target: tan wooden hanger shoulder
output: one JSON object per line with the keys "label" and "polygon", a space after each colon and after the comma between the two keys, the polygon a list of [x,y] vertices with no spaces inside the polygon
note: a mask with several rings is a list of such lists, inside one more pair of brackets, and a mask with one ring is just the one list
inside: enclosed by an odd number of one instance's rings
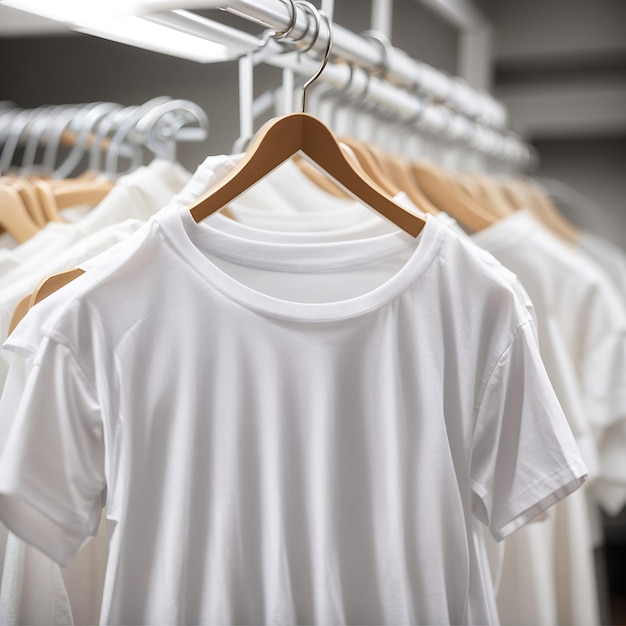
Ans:
{"label": "tan wooden hanger shoulder", "polygon": [[10,335],[29,310],[29,305],[32,294],[28,294],[21,299],[18,303],[15,308],[12,316],[10,322],[8,331]]}
{"label": "tan wooden hanger shoulder", "polygon": [[41,228],[45,226],[48,220],[45,213],[36,190],[32,182],[26,179],[16,179],[11,183],[20,196],[25,206],[27,211],[37,226]]}
{"label": "tan wooden hanger shoulder", "polygon": [[113,187],[114,183],[110,181],[86,181],[82,180],[68,181],[63,185],[52,185],[47,181],[40,180],[34,183],[46,215],[49,221],[65,221],[59,212],[67,208],[84,205],[95,205],[102,201]]}
{"label": "tan wooden hanger shoulder", "polygon": [[517,210],[532,210],[532,205],[536,205],[536,199],[529,194],[523,185],[516,179],[502,179],[499,183],[502,194],[506,197],[510,204]]}
{"label": "tan wooden hanger shoulder", "polygon": [[29,214],[18,192],[9,184],[0,184],[0,225],[15,238],[18,243],[22,243],[38,232],[39,228]]}
{"label": "tan wooden hanger shoulder", "polygon": [[560,212],[549,195],[539,184],[534,181],[527,182],[527,186],[536,199],[539,210],[535,212],[536,216],[551,230],[565,241],[571,244],[577,243],[581,236],[581,231],[568,221]]}
{"label": "tan wooden hanger shoulder", "polygon": [[349,147],[355,155],[363,171],[366,175],[387,193],[392,196],[396,195],[399,191],[398,187],[389,177],[376,159],[376,154],[371,146],[367,146],[361,142],[351,137],[341,137],[340,142]]}
{"label": "tan wooden hanger shoulder", "polygon": [[[298,155],[293,159],[300,171],[312,182],[325,192],[332,196],[344,199],[350,198],[351,196],[343,190],[324,174],[320,172],[303,158]],[[225,208],[221,213],[225,213]]]}
{"label": "tan wooden hanger shoulder", "polygon": [[72,281],[85,272],[79,268],[75,268],[50,276],[43,280],[33,292],[21,299],[14,310],[9,327],[9,334],[13,331],[29,310],[36,304]]}
{"label": "tan wooden hanger shoulder", "polygon": [[389,155],[389,163],[392,169],[392,176],[400,189],[406,194],[415,206],[424,212],[433,215],[437,215],[440,211],[428,198],[419,186],[417,180],[411,170],[409,162],[397,155]]}
{"label": "tan wooden hanger shoulder", "polygon": [[429,163],[420,162],[411,164],[412,171],[418,182],[419,186],[431,202],[439,209],[447,213],[454,218],[464,227],[471,232],[478,232],[494,224],[498,219],[480,207],[477,203],[473,201],[469,194],[463,191],[445,171]]}
{"label": "tan wooden hanger shoulder", "polygon": [[473,187],[477,194],[476,201],[484,208],[498,218],[503,218],[512,214],[516,209],[502,192],[497,180],[490,176],[475,173],[468,175],[467,180]]}
{"label": "tan wooden hanger shoulder", "polygon": [[411,235],[418,236],[426,222],[397,204],[383,189],[362,176],[347,159],[334,135],[320,120],[306,113],[293,113],[269,122],[260,132],[242,160],[227,177],[188,208],[197,223],[222,208],[300,150],[307,155],[335,180],[359,199]]}

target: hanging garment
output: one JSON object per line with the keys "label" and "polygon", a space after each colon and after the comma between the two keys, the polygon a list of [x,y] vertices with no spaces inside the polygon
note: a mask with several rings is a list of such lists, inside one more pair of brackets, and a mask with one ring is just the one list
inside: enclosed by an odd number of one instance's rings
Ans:
{"label": "hanging garment", "polygon": [[[243,241],[196,224],[187,210],[162,212],[118,250],[116,262],[97,267],[33,309],[6,344],[9,350],[37,354],[37,366],[29,377],[0,464],[0,512],[7,523],[61,563],[67,563],[97,525],[105,489],[111,541],[103,610],[104,623],[246,622],[469,622],[489,621],[483,596],[468,594],[473,554],[472,509],[499,540],[581,484],[585,469],[539,359],[529,317],[509,287],[470,252],[467,246],[430,218],[417,241],[397,232],[374,241],[294,246]],[[35,454],[34,431],[49,442],[45,455]],[[28,510],[32,525],[21,525],[20,516]]]}
{"label": "hanging garment", "polygon": [[[626,422],[626,396],[624,392],[626,376],[626,307],[610,281],[597,266],[547,232],[526,211],[519,211],[474,236],[474,241],[489,251],[518,276],[527,290],[537,310],[540,344],[544,361],[558,393],[563,390],[562,404],[568,407],[567,414],[575,415],[575,407],[584,407],[575,423],[575,429],[581,429],[579,446],[587,455],[588,464],[600,463],[594,491],[606,472],[612,478],[607,481],[612,484],[614,476],[605,454],[606,430]],[[601,502],[608,512],[626,503],[626,489],[622,488],[621,500]],[[566,369],[567,355],[575,369]],[[572,399],[567,397],[576,391],[583,395]],[[597,448],[597,461],[592,458],[594,446]],[[590,427],[585,434],[585,421]],[[561,381],[565,372],[568,378]]]}
{"label": "hanging garment", "polygon": [[[563,407],[590,472],[590,498],[595,500],[609,479],[610,460],[605,433],[610,424],[623,421],[626,415],[620,395],[619,377],[626,378],[626,348],[622,327],[626,320],[611,285],[595,266],[548,233],[527,212],[518,212],[473,237],[475,241],[486,248],[518,275],[529,292],[537,310],[540,350],[551,381]],[[503,623],[555,624],[591,624],[599,621],[593,558],[593,530],[587,517],[580,519],[582,494],[575,494],[574,500],[558,505],[549,524],[525,529],[507,541],[502,580],[498,596],[499,611]],[[610,497],[602,496],[603,507],[610,508],[624,502],[625,471],[620,477],[621,489]]]}
{"label": "hanging garment", "polygon": [[[13,251],[21,254],[11,259],[20,263],[6,275],[0,295],[0,333],[4,341],[13,311],[18,300],[29,292],[44,278],[52,273],[71,268],[110,248],[127,237],[144,223],[137,220],[122,219],[130,214],[146,219],[164,205],[188,180],[190,175],[177,164],[157,160],[148,166],[121,178],[116,187],[88,216],[71,223],[50,223],[33,238]],[[73,614],[77,623],[96,623],[99,613],[103,573],[101,562],[107,548],[105,533],[84,550],[74,565],[62,572],[68,584],[64,584],[58,565],[11,534],[0,523],[0,563],[2,575],[0,590],[0,622],[8,624],[27,624],[34,623],[67,624],[66,614]],[[4,383],[8,366],[6,359],[0,359],[0,388]],[[13,381],[17,387],[24,384]]]}

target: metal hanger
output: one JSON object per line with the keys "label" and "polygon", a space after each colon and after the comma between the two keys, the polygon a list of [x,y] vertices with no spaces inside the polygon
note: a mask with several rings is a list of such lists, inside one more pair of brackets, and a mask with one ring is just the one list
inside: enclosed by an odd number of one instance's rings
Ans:
{"label": "metal hanger", "polygon": [[58,116],[60,112],[67,108],[63,105],[47,107],[37,116],[36,116],[28,126],[28,134],[20,167],[18,171],[18,176],[25,177],[33,172],[38,151],[44,141],[44,137],[47,131],[52,125],[53,120]]}
{"label": "metal hanger", "polygon": [[[156,107],[172,100],[167,96],[163,96],[154,98],[137,107],[126,116],[115,131],[111,139],[109,147],[107,151],[105,162],[105,173],[112,177],[116,177],[121,173],[118,168],[118,163],[119,159],[122,154],[121,150],[122,146],[129,143],[130,136],[141,118]],[[137,153],[133,154],[130,165],[127,171],[132,171],[141,165],[143,161],[143,156],[140,150]]]}
{"label": "metal hanger", "polygon": [[189,100],[175,99],[163,103],[153,107],[137,121],[134,129],[129,135],[129,139],[141,142],[159,158],[173,162],[176,158],[176,145],[178,141],[193,142],[203,141],[208,137],[209,119],[202,108]]}
{"label": "metal hanger", "polygon": [[0,169],[3,173],[8,171],[12,164],[14,156],[23,134],[27,133],[28,127],[38,116],[46,111],[47,107],[39,107],[35,109],[22,110],[14,117],[9,127],[0,159]]}
{"label": "metal hanger", "polygon": [[99,123],[93,140],[89,149],[88,170],[94,172],[102,172],[102,160],[103,156],[109,148],[110,144],[109,134],[113,133],[128,116],[138,108],[136,104],[118,109],[115,109],[106,114]]}
{"label": "metal hanger", "polygon": [[[50,159],[53,163],[53,177],[61,179],[69,178],[77,169],[87,154],[90,143],[95,140],[94,131],[107,114],[121,108],[120,104],[105,102],[98,102],[83,106],[69,123],[67,129],[60,125],[55,136],[56,152],[50,155]],[[58,146],[69,132],[71,139],[69,140],[75,142],[70,152],[62,163],[55,168],[54,164],[57,160]]]}

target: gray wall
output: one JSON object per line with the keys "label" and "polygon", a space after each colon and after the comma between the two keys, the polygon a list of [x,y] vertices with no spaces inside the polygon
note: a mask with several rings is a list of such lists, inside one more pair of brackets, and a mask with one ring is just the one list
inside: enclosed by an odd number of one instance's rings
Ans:
{"label": "gray wall", "polygon": [[621,0],[483,0],[482,5],[493,25],[494,43],[494,94],[508,105],[512,125],[523,137],[536,144],[541,160],[541,175],[561,179],[593,200],[597,206],[586,211],[572,212],[572,219],[609,238],[626,249],[626,182],[625,178],[626,122],[626,2]]}
{"label": "gray wall", "polygon": [[539,140],[535,142],[541,161],[541,175],[558,180],[583,193],[592,202],[588,205],[573,203],[562,206],[562,211],[576,224],[626,248],[626,135],[621,137],[588,139],[563,139]]}

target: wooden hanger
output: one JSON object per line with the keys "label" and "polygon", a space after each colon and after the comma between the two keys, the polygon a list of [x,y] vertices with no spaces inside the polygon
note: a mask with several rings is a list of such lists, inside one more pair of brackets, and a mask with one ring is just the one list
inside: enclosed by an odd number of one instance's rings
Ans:
{"label": "wooden hanger", "polygon": [[411,170],[418,182],[419,187],[433,204],[439,209],[444,211],[454,218],[464,227],[471,232],[478,232],[494,224],[498,219],[480,207],[470,196],[454,183],[453,179],[443,170],[429,163],[423,162],[411,163]]}
{"label": "wooden hanger", "polygon": [[568,221],[560,212],[547,192],[537,183],[529,180],[525,182],[527,188],[536,199],[539,210],[534,212],[548,228],[568,243],[577,243],[581,236],[581,231]]}
{"label": "wooden hanger", "polygon": [[39,228],[44,227],[48,220],[41,204],[36,190],[31,181],[24,179],[16,179],[11,183],[20,196],[28,213]]}
{"label": "wooden hanger", "polygon": [[68,180],[65,185],[52,185],[47,181],[40,180],[35,183],[39,198],[49,221],[65,221],[60,214],[60,210],[81,205],[95,205],[102,201],[113,187],[114,183],[110,181],[101,182]]}
{"label": "wooden hanger", "polygon": [[533,205],[537,204],[536,198],[532,197],[523,187],[524,187],[517,179],[504,179],[500,181],[500,189],[511,205],[517,210],[531,210]]}
{"label": "wooden hanger", "polygon": [[504,192],[500,184],[500,179],[495,177],[480,175],[480,177],[487,186],[491,198],[495,201],[504,218],[505,217],[514,213],[517,209],[515,203],[511,202],[507,195]]}
{"label": "wooden hanger", "polygon": [[483,201],[483,197],[482,190],[479,189],[479,185],[473,178],[466,174],[456,176],[455,182],[458,186],[464,190],[475,202],[480,203]]}
{"label": "wooden hanger", "polygon": [[9,184],[0,184],[0,224],[5,230],[11,234],[18,243],[22,243],[38,232],[39,228],[28,213],[18,192]]}
{"label": "wooden hanger", "polygon": [[413,175],[409,163],[404,159],[397,155],[389,155],[390,164],[393,166],[393,177],[398,186],[421,211],[434,215],[437,215],[440,211],[426,196],[419,186],[416,179]]}
{"label": "wooden hanger", "polygon": [[376,159],[370,147],[351,137],[342,137],[340,141],[353,151],[363,171],[371,180],[388,194],[393,197],[400,191],[384,172]]}
{"label": "wooden hanger", "polygon": [[9,325],[9,334],[11,333],[26,314],[33,306],[45,298],[69,283],[79,276],[86,272],[79,268],[74,268],[48,277],[42,281],[34,291],[20,300],[15,309]]}
{"label": "wooden hanger", "polygon": [[472,196],[475,201],[483,208],[499,219],[509,216],[515,209],[508,200],[502,193],[498,184],[492,177],[474,173],[459,177],[458,181]]}
{"label": "wooden hanger", "polygon": [[189,209],[195,221],[199,222],[226,205],[269,173],[283,162],[301,150],[338,182],[363,202],[371,207],[402,229],[415,237],[420,233],[425,224],[424,220],[406,210],[395,202],[382,188],[364,178],[348,161],[332,132],[318,119],[306,113],[293,113],[269,122],[256,138],[243,159],[226,178],[191,205]]}
{"label": "wooden hanger", "polygon": [[29,310],[29,304],[32,294],[28,294],[19,301],[15,308],[12,316],[10,321],[8,333],[10,335]]}
{"label": "wooden hanger", "polygon": [[372,160],[380,173],[380,176],[389,181],[396,195],[397,193],[404,192],[417,207],[424,212],[434,215],[440,212],[425,195],[419,187],[412,173],[408,162],[398,155],[394,155],[385,151],[379,147],[372,144],[364,144],[364,147],[371,156]]}

